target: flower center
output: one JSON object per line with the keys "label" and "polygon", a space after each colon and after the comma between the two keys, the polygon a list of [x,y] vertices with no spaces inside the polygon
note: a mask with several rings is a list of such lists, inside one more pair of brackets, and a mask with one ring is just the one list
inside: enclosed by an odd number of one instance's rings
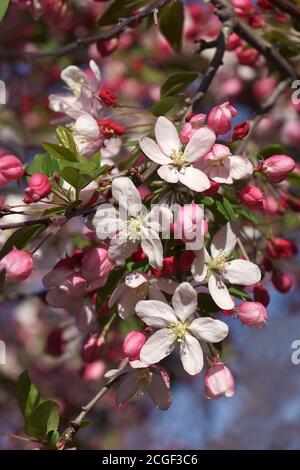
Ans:
{"label": "flower center", "polygon": [[127,226],[125,230],[126,234],[126,238],[133,241],[140,239],[141,235],[142,221],[141,217],[137,216],[139,217],[131,217],[127,222]]}
{"label": "flower center", "polygon": [[171,326],[171,329],[173,334],[178,342],[181,343],[184,341],[184,338],[187,333],[188,329],[189,323],[180,321],[177,321],[176,323]]}
{"label": "flower center", "polygon": [[141,370],[137,373],[137,375],[136,379],[139,385],[142,389],[146,387],[151,381],[152,377],[152,374],[147,367],[143,369],[139,369]]}
{"label": "flower center", "polygon": [[80,95],[82,87],[85,85],[85,82],[83,78],[82,77],[79,81],[79,83],[77,84],[72,85],[71,88],[74,94],[78,96]]}
{"label": "flower center", "polygon": [[182,167],[186,165],[186,160],[184,155],[182,151],[180,150],[172,150],[171,154],[171,158],[176,166],[181,168]]}
{"label": "flower center", "polygon": [[221,159],[213,160],[212,161],[212,166],[217,167],[226,165],[225,164],[225,158],[219,158]]}
{"label": "flower center", "polygon": [[212,273],[219,273],[224,269],[226,264],[228,260],[228,255],[224,252],[222,253],[221,253],[214,258],[211,258],[207,264],[208,268],[208,270]]}

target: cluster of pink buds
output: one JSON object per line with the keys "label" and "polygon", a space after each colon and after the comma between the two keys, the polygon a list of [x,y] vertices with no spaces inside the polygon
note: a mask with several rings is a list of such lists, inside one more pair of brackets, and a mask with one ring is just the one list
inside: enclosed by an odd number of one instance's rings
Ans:
{"label": "cluster of pink buds", "polygon": [[42,199],[46,197],[51,193],[52,189],[52,184],[47,176],[41,173],[36,173],[30,177],[29,182],[29,187],[24,190],[25,194],[24,203],[29,204],[33,202],[37,202]]}

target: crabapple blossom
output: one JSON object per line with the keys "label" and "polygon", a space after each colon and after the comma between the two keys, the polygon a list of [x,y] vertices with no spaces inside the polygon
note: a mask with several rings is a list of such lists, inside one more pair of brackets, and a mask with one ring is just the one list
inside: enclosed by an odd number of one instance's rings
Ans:
{"label": "crabapple blossom", "polygon": [[4,155],[0,157],[0,187],[4,186],[9,182],[21,178],[24,174],[24,166],[20,160],[14,155]]}
{"label": "crabapple blossom", "polygon": [[285,179],[295,168],[295,163],[294,159],[286,155],[273,155],[265,160],[263,163],[262,168],[263,171],[272,183],[279,183]]}
{"label": "crabapple blossom", "polygon": [[228,310],[234,308],[234,303],[227,288],[226,284],[233,284],[249,286],[254,284],[260,281],[261,275],[259,267],[255,264],[247,260],[239,259],[235,259],[231,260],[231,254],[234,249],[238,239],[235,225],[228,223],[213,236],[210,247],[210,256],[205,248],[196,252],[196,256],[191,268],[192,273],[194,278],[197,283],[208,283],[208,287],[210,294],[215,302],[221,309]]}
{"label": "crabapple blossom", "polygon": [[208,229],[208,225],[204,217],[203,209],[199,205],[192,203],[183,206],[179,208],[176,219],[174,223],[174,237],[183,240],[187,245],[187,249],[198,249],[202,248],[203,244],[204,236]]}
{"label": "crabapple blossom", "polygon": [[43,283],[46,288],[49,289],[46,298],[47,302],[54,308],[62,308],[71,307],[77,304],[81,306],[81,300],[85,293],[87,286],[87,281],[79,274],[69,269],[61,267],[58,267],[43,277]]}
{"label": "crabapple blossom", "polygon": [[217,399],[223,396],[228,397],[228,398],[233,396],[235,392],[235,381],[232,373],[228,367],[224,363],[220,362],[214,362],[207,370],[204,377],[205,385],[205,394],[206,398],[211,399]]}
{"label": "crabapple blossom", "polygon": [[262,191],[256,186],[252,184],[249,184],[239,191],[239,197],[241,201],[247,208],[260,211],[260,210],[264,210],[266,205],[265,198],[265,197]]}
{"label": "crabapple blossom", "polygon": [[163,249],[159,234],[160,229],[168,230],[172,221],[172,214],[170,210],[163,206],[155,206],[148,214],[144,211],[140,195],[133,183],[128,177],[116,177],[112,183],[112,196],[119,206],[119,212],[113,206],[100,206],[97,210],[92,222],[99,239],[111,238],[108,254],[110,258],[118,264],[123,263],[125,258],[138,248],[139,244],[148,257],[150,265],[156,268],[161,268],[163,260]]}
{"label": "crabapple blossom", "polygon": [[272,279],[271,277],[272,282],[275,287],[279,292],[284,293],[288,292],[293,286],[294,285],[294,281],[293,277],[289,274],[284,272],[279,269],[275,269],[272,274]]}
{"label": "crabapple blossom", "polygon": [[113,263],[110,259],[108,255],[108,250],[104,248],[98,247],[100,248],[93,248],[87,251],[87,252],[82,259],[81,266],[81,272],[83,276],[89,283],[89,290],[94,290],[104,285],[106,282],[108,276],[113,267]]}
{"label": "crabapple blossom", "polygon": [[0,271],[4,270],[5,274],[6,280],[13,282],[19,282],[24,280],[30,276],[32,272],[33,266],[33,262],[31,254],[25,251],[15,248],[4,256],[0,261]]}
{"label": "crabapple blossom", "polygon": [[146,299],[147,297],[153,300],[159,300],[166,301],[163,292],[167,294],[173,294],[178,284],[178,283],[171,279],[159,278],[148,274],[135,272],[127,275],[122,283],[119,284],[113,292],[109,300],[109,307],[112,307],[116,302],[117,304],[118,312],[121,318],[125,319],[135,314],[135,307],[138,301]]}
{"label": "crabapple blossom", "polygon": [[130,331],[132,332],[128,333],[124,340],[122,348],[124,353],[129,359],[130,360],[135,360],[139,359],[140,353],[142,347],[146,341],[146,336],[143,332],[137,331]]}
{"label": "crabapple blossom", "polygon": [[192,115],[187,118],[186,117],[186,121],[183,125],[179,134],[181,142],[184,144],[187,144],[196,131],[204,124],[206,119],[206,115],[204,114],[198,114],[196,115]]}
{"label": "crabapple blossom", "polygon": [[242,323],[250,327],[259,328],[266,327],[268,319],[268,314],[266,308],[261,303],[257,302],[242,302],[238,309],[238,316]]}
{"label": "crabapple blossom", "polygon": [[169,183],[180,183],[195,191],[200,192],[209,188],[210,184],[207,176],[193,165],[199,159],[203,158],[211,148],[215,141],[216,137],[213,131],[206,127],[202,127],[195,132],[189,141],[184,150],[183,149],[176,128],[173,123],[161,115],[157,121],[155,127],[155,135],[157,143],[149,137],[142,137],[140,140],[140,147],[145,155],[157,164],[161,165],[157,171],[160,177]]}
{"label": "crabapple blossom", "polygon": [[223,104],[213,107],[208,115],[207,122],[208,126],[218,135],[222,135],[231,130],[232,118],[237,115],[237,110],[227,102],[223,103]]}
{"label": "crabapple blossom", "polygon": [[247,158],[231,154],[230,150],[227,146],[220,144],[214,144],[211,150],[198,162],[196,162],[195,166],[200,169],[208,175],[210,179],[218,183],[232,184],[234,180],[239,180],[249,178],[253,172],[253,167],[251,163]]}
{"label": "crabapple blossom", "polygon": [[117,385],[116,402],[117,406],[122,406],[127,401],[134,397],[140,397],[147,393],[153,402],[159,409],[164,410],[168,409],[171,405],[170,382],[169,376],[166,370],[159,366],[151,365],[153,366],[135,369],[128,366],[122,370],[117,369],[106,372],[105,377],[110,380],[112,380],[119,377]]}
{"label": "crabapple blossom", "polygon": [[290,259],[298,253],[298,249],[297,245],[295,241],[286,239],[279,237],[272,237],[267,243],[266,248],[267,254],[272,258],[277,258]]}
{"label": "crabapple blossom", "polygon": [[136,312],[143,322],[158,331],[153,333],[143,346],[140,353],[140,360],[145,364],[153,364],[157,363],[167,356],[179,345],[180,349],[180,359],[185,370],[191,375],[198,374],[202,369],[204,360],[200,341],[214,343],[222,340],[228,335],[228,327],[224,322],[207,317],[197,318],[195,315],[197,307],[197,293],[193,287],[187,282],[183,282],[176,289],[172,298],[172,304],[173,308],[163,302],[155,300],[140,301],[136,306]]}

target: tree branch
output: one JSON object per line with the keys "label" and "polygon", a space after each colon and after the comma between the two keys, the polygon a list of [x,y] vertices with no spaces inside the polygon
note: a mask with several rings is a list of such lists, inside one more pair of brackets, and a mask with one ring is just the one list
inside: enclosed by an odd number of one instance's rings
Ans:
{"label": "tree branch", "polygon": [[272,0],[272,3],[280,10],[286,13],[300,21],[300,11],[299,7],[295,5],[289,1],[285,0]]}
{"label": "tree branch", "polygon": [[[81,410],[77,417],[73,420],[63,433],[60,439],[57,444],[57,450],[64,450],[66,446],[70,444],[74,438],[74,437],[81,427],[82,423],[86,416],[91,410],[103,397],[108,391],[120,378],[120,374],[115,377],[108,381],[106,384],[86,405],[82,406]],[[120,373],[125,369],[128,364],[128,358],[125,358],[121,363],[118,369]]]}
{"label": "tree branch", "polygon": [[255,35],[250,27],[248,26],[237,17],[233,8],[229,2],[222,0],[212,0],[212,2],[216,8],[216,14],[223,23],[231,27],[232,30],[264,56],[267,61],[275,66],[276,68],[284,78],[289,77],[293,79],[299,78],[293,67],[277,50],[274,45],[271,44],[261,37]]}
{"label": "tree branch", "polygon": [[78,49],[86,47],[96,42],[109,40],[117,36],[128,27],[138,21],[150,16],[160,9],[172,0],[158,0],[152,5],[140,12],[127,18],[123,19],[116,25],[107,31],[103,31],[85,38],[79,38],[72,42],[60,48],[50,51],[40,52],[42,51],[34,52],[29,52],[17,50],[15,51],[8,51],[0,50],[0,58],[9,59],[18,59],[21,57],[27,59],[36,59],[57,58],[68,54]]}

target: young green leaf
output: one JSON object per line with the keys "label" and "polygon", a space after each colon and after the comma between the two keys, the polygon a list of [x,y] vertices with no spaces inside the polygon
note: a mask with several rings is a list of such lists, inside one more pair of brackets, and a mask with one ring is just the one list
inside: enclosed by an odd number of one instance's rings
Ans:
{"label": "young green leaf", "polygon": [[41,400],[40,394],[35,386],[31,381],[27,371],[24,371],[20,376],[17,383],[17,399],[18,405],[23,416],[26,419],[39,404]]}
{"label": "young green leaf", "polygon": [[19,249],[23,249],[35,238],[46,229],[46,225],[42,224],[38,224],[31,226],[26,226],[22,227],[14,232],[8,239],[5,243],[0,251],[0,260],[15,247]]}
{"label": "young green leaf", "polygon": [[5,15],[9,5],[9,0],[1,0],[0,3],[0,22],[3,19]]}
{"label": "young green leaf", "polygon": [[199,74],[196,72],[180,72],[170,76],[162,86],[161,89],[161,97],[175,96],[179,93],[184,91],[192,82],[198,78]]}
{"label": "young green leaf", "polygon": [[76,162],[77,161],[76,154],[67,148],[57,144],[47,143],[43,143],[43,146],[48,153],[56,158],[60,160],[61,159],[69,161]]}
{"label": "young green leaf", "polygon": [[27,168],[27,172],[30,176],[31,175],[35,173],[41,173],[46,175],[50,178],[55,172],[59,172],[60,168],[58,160],[48,153],[44,153],[42,154],[36,154],[33,159],[31,163],[30,163]]}
{"label": "young green leaf", "polygon": [[173,2],[168,4],[167,4],[160,10],[159,19],[159,26],[162,33],[168,41],[174,50],[179,53],[181,48],[184,19],[184,8],[182,2]]}
{"label": "young green leaf", "polygon": [[40,440],[46,439],[48,435],[51,431],[56,431],[58,427],[59,423],[59,408],[57,404],[53,401],[49,400],[45,400],[40,403],[25,420],[25,430],[26,434]]}

